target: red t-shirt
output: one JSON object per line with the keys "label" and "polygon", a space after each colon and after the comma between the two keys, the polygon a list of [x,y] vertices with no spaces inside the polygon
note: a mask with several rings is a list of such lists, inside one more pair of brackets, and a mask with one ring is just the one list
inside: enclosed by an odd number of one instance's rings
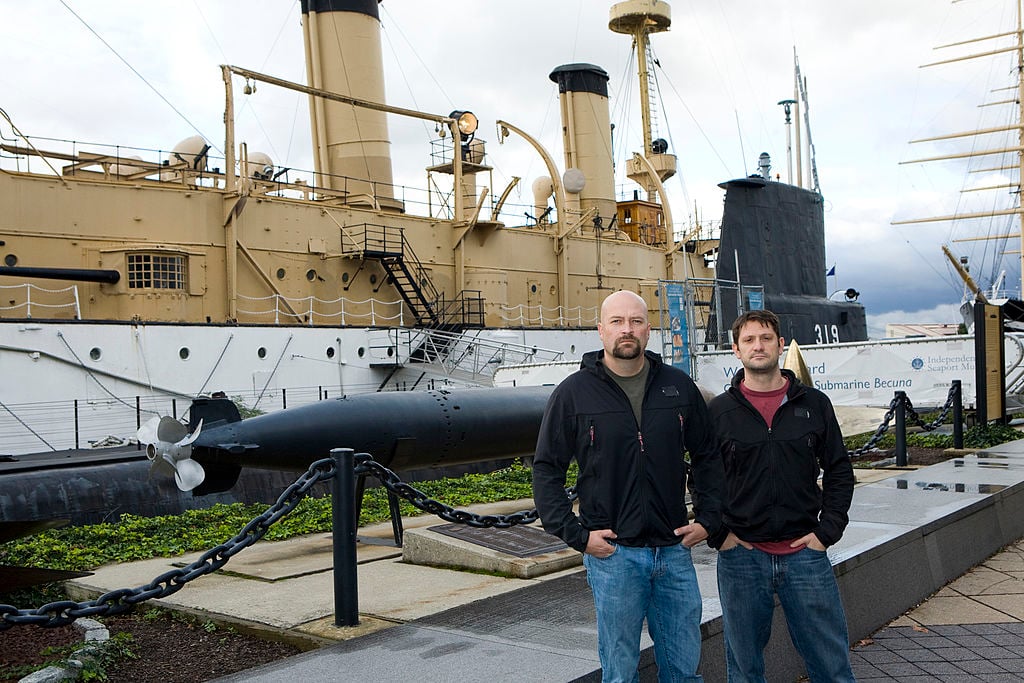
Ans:
{"label": "red t-shirt", "polygon": [[[786,378],[784,385],[779,389],[766,392],[752,390],[744,383],[740,383],[740,389],[745,398],[757,409],[764,419],[767,425],[771,427],[774,415],[783,402],[790,383]],[[795,548],[790,547],[793,539],[781,541],[751,543],[754,547],[764,552],[775,555],[785,555],[795,553],[802,549],[802,546]]]}

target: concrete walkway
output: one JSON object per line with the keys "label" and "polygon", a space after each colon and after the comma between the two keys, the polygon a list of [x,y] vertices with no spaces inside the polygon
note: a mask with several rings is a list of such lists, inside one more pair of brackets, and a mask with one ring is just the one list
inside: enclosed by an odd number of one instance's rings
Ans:
{"label": "concrete walkway", "polygon": [[1017,541],[943,588],[919,606],[854,646],[852,653],[854,672],[858,681],[876,683],[887,682],[978,681],[995,682],[1024,681],[1024,541]]}
{"label": "concrete walkway", "polygon": [[[160,604],[280,637],[326,646],[221,680],[223,682],[373,680],[470,681],[600,681],[593,606],[583,571],[577,564],[546,575],[512,578],[407,563],[389,540],[390,524],[360,529],[358,584],[360,624],[354,628],[334,626],[331,535],[322,534],[274,543],[259,543],[233,558],[223,570],[195,581]],[[919,470],[859,470],[848,532],[829,552],[838,577],[853,639],[865,639],[852,649],[859,681],[1024,681],[1024,648],[1020,621],[1024,616],[1024,440]],[[717,553],[701,544],[693,555],[704,602],[702,672],[707,682],[724,681],[724,648],[715,574]],[[190,563],[199,555],[112,565],[74,583],[84,596],[146,583],[169,569]],[[803,668],[790,643],[779,608],[766,656],[770,682],[799,680]],[[641,680],[656,680],[651,643],[645,634],[642,641]],[[509,513],[533,506],[528,499],[474,509],[478,513]],[[417,517],[405,520],[409,530],[439,525],[437,518]]]}

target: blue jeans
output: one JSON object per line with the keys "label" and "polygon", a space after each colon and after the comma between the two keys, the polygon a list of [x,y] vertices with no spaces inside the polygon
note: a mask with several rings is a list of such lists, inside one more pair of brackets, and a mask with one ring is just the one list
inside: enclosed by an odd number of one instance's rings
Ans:
{"label": "blue jeans", "polygon": [[597,615],[598,643],[603,683],[628,683],[637,681],[642,627],[645,617],[654,646],[659,682],[699,682],[703,680],[696,672],[699,663],[702,642],[700,628],[702,602],[689,549],[679,544],[665,547],[638,547],[618,546],[607,559],[584,555],[588,583],[593,593]]}
{"label": "blue jeans", "polygon": [[778,556],[738,545],[718,554],[717,565],[719,596],[722,605],[729,683],[762,683],[766,682],[763,651],[769,640],[776,593],[783,608],[792,642],[804,661],[811,683],[854,682],[849,657],[849,641],[846,620],[832,566],[825,552],[805,548],[794,554]]}

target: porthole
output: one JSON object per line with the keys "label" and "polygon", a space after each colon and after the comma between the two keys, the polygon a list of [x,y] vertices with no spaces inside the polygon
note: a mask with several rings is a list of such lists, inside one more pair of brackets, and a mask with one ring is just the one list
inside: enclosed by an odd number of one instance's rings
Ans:
{"label": "porthole", "polygon": [[391,358],[394,354],[394,347],[388,347],[387,352],[387,356]]}
{"label": "porthole", "polygon": [[4,259],[5,265],[9,267],[13,267],[17,264],[18,260],[17,256],[13,254],[7,254]]}
{"label": "porthole", "polygon": [[102,356],[101,350],[97,347],[93,347],[89,353],[90,358],[94,361],[99,361]]}
{"label": "porthole", "polygon": [[530,286],[530,289],[531,293],[537,293],[538,289],[536,284],[534,284]]}
{"label": "porthole", "polygon": [[317,274],[315,270],[311,269],[306,272],[306,276],[307,280],[312,281],[316,279],[317,278]]}
{"label": "porthole", "polygon": [[343,283],[347,283],[348,282],[350,278],[349,273],[345,272],[344,274],[343,272],[341,279]]}
{"label": "porthole", "polygon": [[357,355],[361,358],[364,357],[365,352],[365,348],[363,347],[359,347],[357,351]]}
{"label": "porthole", "polygon": [[279,280],[283,280],[285,278],[286,274],[286,270],[283,268],[278,268],[276,272],[276,276]]}
{"label": "porthole", "polygon": [[326,357],[329,359],[333,359],[336,353],[334,347],[328,347],[326,350]]}
{"label": "porthole", "polygon": [[257,354],[260,359],[265,359],[267,354],[267,351],[265,347],[259,347],[257,351]]}
{"label": "porthole", "polygon": [[179,356],[181,360],[187,360],[190,356],[190,351],[188,347],[181,347],[179,350]]}
{"label": "porthole", "polygon": [[573,343],[570,347],[570,354],[575,354],[576,351],[575,346]]}
{"label": "porthole", "polygon": [[376,274],[371,274],[369,277],[369,281],[371,285],[376,284],[377,280],[377,278]]}

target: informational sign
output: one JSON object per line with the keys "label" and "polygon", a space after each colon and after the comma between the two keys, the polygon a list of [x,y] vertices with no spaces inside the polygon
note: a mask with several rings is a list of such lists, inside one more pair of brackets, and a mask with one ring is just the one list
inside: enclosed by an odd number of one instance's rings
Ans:
{"label": "informational sign", "polygon": [[667,340],[662,355],[672,366],[680,368],[689,373],[691,369],[691,356],[685,304],[684,286],[682,282],[662,281],[661,298],[667,312]]}
{"label": "informational sign", "polygon": [[[887,340],[801,347],[801,354],[808,368],[815,387],[827,394],[835,405],[887,407],[893,399],[895,391],[905,391],[915,408],[944,406],[953,379],[961,381],[964,406],[974,406],[976,394],[974,341],[972,336],[951,336],[946,337]],[[725,390],[738,370],[743,366],[731,352],[710,352],[695,354],[695,381],[703,388],[716,394]],[[1005,356],[1008,373],[1020,372],[1023,345],[1010,334],[1004,338]]]}
{"label": "informational sign", "polygon": [[748,310],[763,310],[764,306],[763,297],[763,291],[750,290],[747,292],[748,304]]}

